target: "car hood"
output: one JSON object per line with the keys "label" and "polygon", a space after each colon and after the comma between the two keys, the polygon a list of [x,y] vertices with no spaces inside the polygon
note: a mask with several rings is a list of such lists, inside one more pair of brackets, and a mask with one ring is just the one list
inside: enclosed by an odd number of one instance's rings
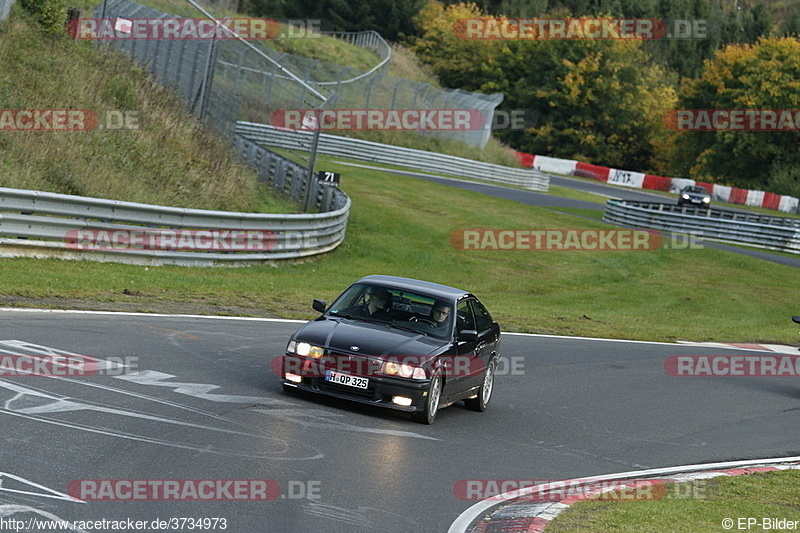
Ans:
{"label": "car hood", "polygon": [[345,318],[334,318],[322,317],[304,325],[295,334],[294,339],[299,342],[305,342],[327,348],[339,353],[356,354],[367,356],[386,356],[431,355],[450,343],[445,340],[392,328],[387,325],[366,322]]}

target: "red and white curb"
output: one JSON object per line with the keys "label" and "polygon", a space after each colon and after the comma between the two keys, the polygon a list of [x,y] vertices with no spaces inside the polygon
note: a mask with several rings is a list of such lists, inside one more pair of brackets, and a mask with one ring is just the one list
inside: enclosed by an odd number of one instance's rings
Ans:
{"label": "red and white curb", "polygon": [[[450,527],[447,533],[541,533],[552,520],[576,502],[612,490],[634,489],[642,480],[681,483],[723,476],[735,476],[754,473],[792,469],[800,469],[800,456],[754,461],[742,461],[683,466],[622,473],[560,481],[514,491],[477,503],[462,513]],[[562,495],[566,486],[573,495],[558,500],[533,502],[528,495],[535,491],[539,494],[546,494],[550,491]],[[580,487],[601,483],[606,487],[595,491],[589,489],[581,491]]]}
{"label": "red and white curb", "polygon": [[716,348],[760,351],[793,355],[800,355],[800,348],[787,345],[768,344],[746,343],[726,343],[704,342],[676,341],[680,344],[691,346]]}

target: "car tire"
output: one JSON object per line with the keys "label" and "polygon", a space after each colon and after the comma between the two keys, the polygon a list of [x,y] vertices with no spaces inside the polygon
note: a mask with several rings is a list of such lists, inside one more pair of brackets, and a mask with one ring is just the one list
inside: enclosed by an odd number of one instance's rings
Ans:
{"label": "car tire", "polygon": [[423,405],[423,409],[413,413],[412,418],[416,421],[421,423],[431,425],[435,420],[441,399],[442,387],[442,380],[440,374],[435,374],[432,378],[429,386],[426,400]]}
{"label": "car tire", "polygon": [[496,364],[497,366],[496,359],[493,359],[489,364],[484,372],[483,380],[476,398],[465,399],[465,406],[469,409],[475,411],[482,412],[487,409],[493,393]]}

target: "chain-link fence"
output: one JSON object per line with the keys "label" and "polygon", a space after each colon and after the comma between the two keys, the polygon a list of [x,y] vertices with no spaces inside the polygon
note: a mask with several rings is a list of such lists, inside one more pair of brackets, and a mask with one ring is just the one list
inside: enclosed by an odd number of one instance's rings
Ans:
{"label": "chain-link fence", "polygon": [[[97,39],[100,46],[105,44],[129,54],[155,76],[162,84],[173,87],[185,98],[191,111],[206,122],[213,130],[235,142],[235,123],[244,115],[267,123],[275,110],[288,108],[320,108],[329,96],[303,82],[264,51],[262,46],[232,37],[222,29],[212,34],[227,36],[219,39],[175,39],[129,38]],[[262,169],[260,161],[249,161],[258,167],[259,176],[269,182],[280,177],[268,174],[289,168],[294,169],[291,175],[294,182],[292,196],[310,208],[315,202],[309,200],[312,190],[313,155],[309,146],[298,146],[296,150],[283,150],[275,157],[289,160],[284,165],[273,160]],[[115,36],[121,35],[117,29],[121,21],[161,20],[174,19],[178,17],[126,0],[108,0],[96,8],[93,14]],[[273,73],[273,79],[281,79],[270,88],[266,96],[262,78],[255,79],[249,74],[254,71]]]}
{"label": "chain-link fence", "polygon": [[[167,21],[185,23],[180,17],[143,6],[131,0],[106,0],[93,11],[95,22],[114,38],[97,38],[98,45],[106,44],[131,55],[163,84],[175,88],[186,100],[191,111],[218,133],[241,145],[235,134],[236,123],[242,121],[274,125],[275,117],[289,110],[445,110],[460,109],[480,112],[485,127],[464,131],[427,132],[460,140],[481,147],[488,141],[494,110],[502,99],[502,95],[485,95],[456,90],[446,90],[386,75],[392,49],[376,32],[334,33],[329,35],[371,52],[374,58],[373,67],[361,71],[326,62],[281,52],[262,41],[236,38],[219,21],[211,38],[139,38],[129,28],[146,19],[148,27],[164,26]],[[299,189],[305,207],[316,205],[312,175],[320,130],[316,130],[296,146],[271,149],[275,156],[285,158],[296,165],[276,165],[274,157],[258,157],[259,175],[268,181],[274,178],[268,174],[278,168],[292,168],[292,191]],[[215,20],[194,0],[176,6],[175,12],[192,19]],[[260,163],[267,160],[271,162],[260,169]]]}
{"label": "chain-link fence", "polygon": [[[163,82],[176,86],[191,102],[192,110],[209,121],[223,133],[231,133],[234,122],[241,121],[273,123],[273,113],[284,110],[330,109],[349,110],[459,110],[479,111],[483,124],[468,130],[428,131],[424,133],[465,142],[472,146],[484,147],[490,136],[494,111],[504,97],[500,94],[488,95],[457,90],[448,90],[387,75],[391,48],[377,32],[330,32],[325,34],[374,53],[373,68],[362,70],[278,51],[259,40],[150,40],[146,41],[126,40],[115,42],[115,46],[125,49],[149,65],[150,70]],[[176,18],[156,10],[144,7],[130,0],[107,0],[104,12],[101,4],[95,12],[95,17],[114,18]],[[185,13],[186,3],[178,11]]]}
{"label": "chain-link fence", "polygon": [[0,22],[4,21],[7,17],[12,7],[16,0],[0,0]]}

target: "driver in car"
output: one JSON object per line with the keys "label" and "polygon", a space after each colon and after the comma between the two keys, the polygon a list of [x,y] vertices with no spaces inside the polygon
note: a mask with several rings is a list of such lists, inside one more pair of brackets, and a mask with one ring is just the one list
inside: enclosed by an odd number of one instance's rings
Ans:
{"label": "driver in car", "polygon": [[445,303],[438,300],[434,305],[431,312],[430,318],[437,330],[442,332],[446,331],[449,324],[448,318],[450,314],[451,307]]}

